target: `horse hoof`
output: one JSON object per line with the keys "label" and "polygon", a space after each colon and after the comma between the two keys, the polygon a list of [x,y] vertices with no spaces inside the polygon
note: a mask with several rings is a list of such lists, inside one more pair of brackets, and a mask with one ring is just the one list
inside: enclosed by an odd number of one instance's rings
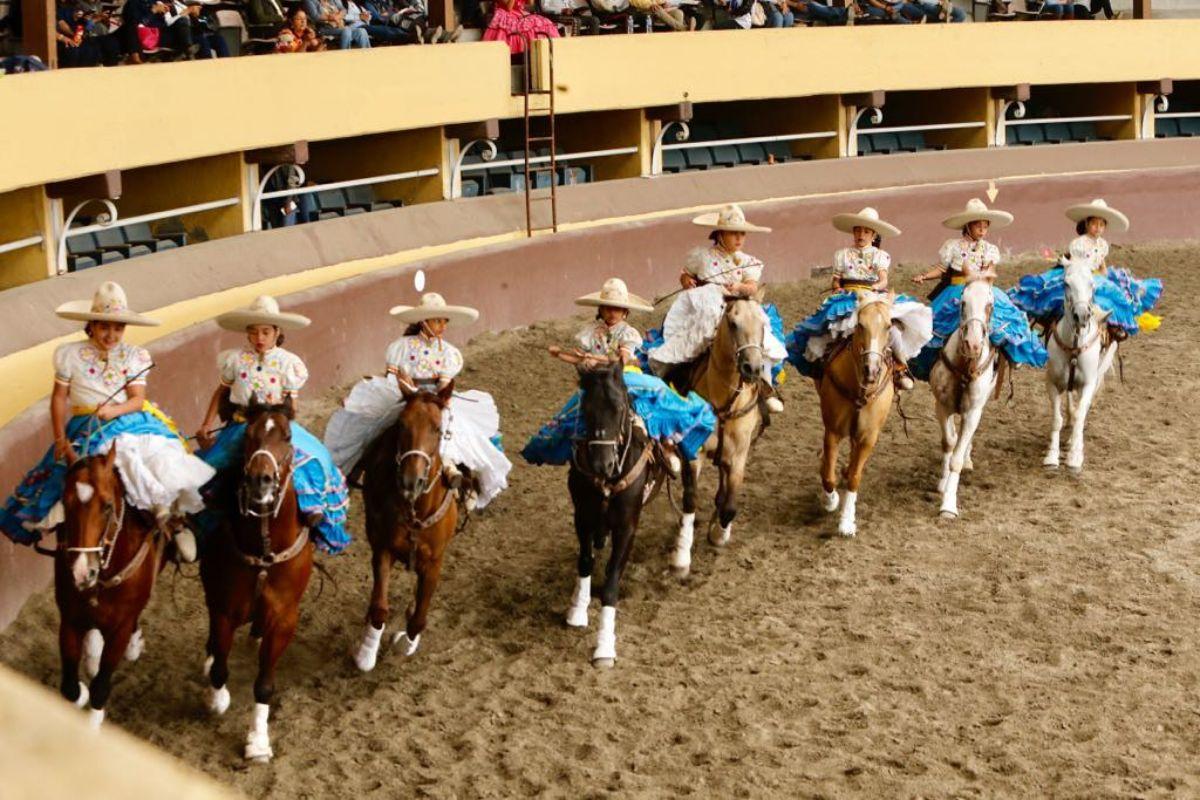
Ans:
{"label": "horse hoof", "polygon": [[353,659],[358,670],[364,673],[368,673],[375,668],[377,661],[377,649],[370,649],[365,646],[360,646]]}
{"label": "horse hoof", "polygon": [[823,499],[823,509],[827,512],[831,512],[836,511],[839,505],[839,494],[835,489],[834,491],[825,493]]}
{"label": "horse hoof", "polygon": [[208,705],[209,710],[214,714],[219,716],[224,714],[229,708],[231,701],[231,697],[226,685],[219,688],[210,688],[210,695]]}
{"label": "horse hoof", "polygon": [[244,751],[244,758],[249,761],[256,763],[267,763],[273,758],[273,751],[267,737],[252,733],[248,735]]}
{"label": "horse hoof", "polygon": [[592,666],[599,669],[612,669],[615,665],[616,657],[597,657],[592,659]]}
{"label": "horse hoof", "polygon": [[715,528],[711,530],[708,535],[708,540],[710,544],[716,547],[725,547],[730,540],[731,536],[731,525],[721,528]]}
{"label": "horse hoof", "polygon": [[586,606],[576,606],[569,609],[566,615],[566,625],[573,628],[587,628],[589,623],[588,618],[588,607]]}
{"label": "horse hoof", "polygon": [[410,640],[405,630],[401,630],[392,638],[392,644],[401,648],[402,654],[406,657],[411,656],[418,650],[421,634],[417,634],[415,638]]}
{"label": "horse hoof", "polygon": [[969,459],[964,461],[962,469],[964,471],[973,471],[974,469],[973,462]]}
{"label": "horse hoof", "polygon": [[1082,464],[1078,465],[1068,465],[1068,471],[1072,477],[1078,477],[1082,474],[1083,470]]}
{"label": "horse hoof", "polygon": [[950,520],[957,519],[958,515],[957,511],[950,510],[946,509],[942,509],[939,514],[941,519],[946,519]]}
{"label": "horse hoof", "polygon": [[144,652],[145,646],[143,635],[139,627],[132,635],[126,648],[124,655],[125,660],[131,662],[136,662]]}
{"label": "horse hoof", "polygon": [[690,564],[673,564],[670,568],[672,576],[679,580],[686,579],[690,574]]}
{"label": "horse hoof", "polygon": [[88,705],[90,697],[88,687],[80,681],[79,686],[80,691],[78,696],[74,703],[76,707],[81,709]]}
{"label": "horse hoof", "polygon": [[846,538],[852,538],[856,536],[856,524],[852,523],[843,523],[839,525],[838,530],[839,535]]}

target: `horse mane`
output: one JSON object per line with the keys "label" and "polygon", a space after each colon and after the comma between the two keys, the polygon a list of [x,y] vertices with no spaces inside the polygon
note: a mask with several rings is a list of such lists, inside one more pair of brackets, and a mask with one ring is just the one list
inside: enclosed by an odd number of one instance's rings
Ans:
{"label": "horse mane", "polygon": [[285,402],[277,404],[262,404],[252,401],[247,408],[246,415],[246,420],[248,424],[253,422],[263,415],[274,414],[281,414],[290,421],[295,419],[295,404],[289,400],[285,400]]}

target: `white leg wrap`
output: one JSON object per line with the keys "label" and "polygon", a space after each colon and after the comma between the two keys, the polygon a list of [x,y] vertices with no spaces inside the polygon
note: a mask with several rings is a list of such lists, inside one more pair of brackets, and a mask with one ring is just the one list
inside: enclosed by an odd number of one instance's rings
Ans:
{"label": "white leg wrap", "polygon": [[88,687],[82,682],[79,683],[80,692],[74,704],[76,707],[82,709],[87,705],[90,698]]}
{"label": "white leg wrap", "polygon": [[88,631],[83,640],[84,660],[84,668],[85,674],[89,680],[98,673],[104,642],[102,635],[98,630],[93,628]]}
{"label": "white leg wrap", "polygon": [[679,570],[690,569],[691,555],[694,539],[694,532],[696,513],[684,513],[677,536],[676,545],[672,557],[671,566]]}
{"label": "white leg wrap", "polygon": [[270,709],[268,704],[256,703],[255,707],[253,727],[248,734],[244,754],[245,759],[261,762],[269,761],[273,756],[273,751],[270,744],[268,722]]}
{"label": "white leg wrap", "polygon": [[401,629],[394,636],[392,640],[393,646],[398,646],[404,656],[411,656],[418,650],[421,634],[417,634],[414,638],[409,638],[405,629]]}
{"label": "white leg wrap", "polygon": [[588,610],[591,599],[591,576],[577,577],[577,585],[569,608],[566,615],[566,624],[571,627],[586,628],[588,624]]}
{"label": "white leg wrap", "polygon": [[729,525],[710,529],[709,541],[713,546],[722,547],[727,545],[730,540],[733,525],[732,521]]}
{"label": "white leg wrap", "polygon": [[823,507],[826,512],[831,513],[837,510],[840,501],[839,494],[836,489],[829,492],[823,492]]}
{"label": "white leg wrap", "polygon": [[957,517],[958,513],[957,492],[960,479],[960,473],[956,472],[951,472],[947,477],[940,510],[941,515],[949,517]]}
{"label": "white leg wrap", "polygon": [[849,490],[846,494],[839,525],[838,531],[842,536],[851,537],[856,535],[856,507],[857,493]]}
{"label": "white leg wrap", "polygon": [[616,608],[612,606],[601,606],[600,620],[595,649],[592,658],[593,662],[606,660],[615,662],[616,656],[616,643],[615,624]]}
{"label": "white leg wrap", "polygon": [[125,660],[132,662],[136,662],[140,657],[145,649],[144,637],[139,627],[132,635],[127,645],[124,655]]}
{"label": "white leg wrap", "polygon": [[376,666],[378,652],[386,625],[376,629],[368,622],[365,626],[363,637],[354,656],[354,661],[359,670],[363,672],[370,672]]}
{"label": "white leg wrap", "polygon": [[88,724],[91,729],[95,731],[99,730],[103,722],[105,715],[105,711],[102,709],[90,709],[88,716]]}
{"label": "white leg wrap", "polygon": [[230,705],[231,701],[230,693],[226,685],[219,688],[210,688],[208,707],[213,714],[222,715],[226,712]]}

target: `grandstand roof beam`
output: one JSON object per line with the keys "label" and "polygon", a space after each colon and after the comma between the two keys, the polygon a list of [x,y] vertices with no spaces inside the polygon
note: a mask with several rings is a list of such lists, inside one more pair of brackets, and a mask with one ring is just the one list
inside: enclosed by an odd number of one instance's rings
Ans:
{"label": "grandstand roof beam", "polygon": [[496,140],[500,135],[499,119],[493,118],[478,122],[449,125],[445,127],[445,138],[450,139],[468,140],[479,139]]}
{"label": "grandstand roof beam", "polygon": [[1030,88],[1030,84],[1023,83],[1010,86],[996,87],[992,87],[992,97],[997,100],[1002,100],[1014,103],[1018,102],[1023,103],[1029,100],[1031,92]]}
{"label": "grandstand roof beam", "polygon": [[1166,78],[1153,81],[1142,81],[1137,83],[1137,93],[1142,94],[1161,96],[1166,96],[1173,93],[1173,80],[1169,78]]}
{"label": "grandstand roof beam", "polygon": [[61,199],[69,197],[82,196],[114,200],[121,198],[122,188],[121,172],[117,170],[111,170],[105,172],[65,181],[46,184],[46,196],[52,199]]}
{"label": "grandstand roof beam", "polygon": [[249,164],[269,165],[290,164],[305,165],[309,160],[309,148],[307,140],[294,143],[280,146],[246,151],[244,155],[245,162]]}
{"label": "grandstand roof beam", "polygon": [[645,113],[648,120],[664,122],[687,122],[693,118],[693,104],[689,101],[667,105],[647,108]]}
{"label": "grandstand roof beam", "polygon": [[881,108],[885,105],[886,99],[886,92],[882,90],[873,91],[853,94],[847,94],[842,96],[842,105],[847,107],[864,108]]}

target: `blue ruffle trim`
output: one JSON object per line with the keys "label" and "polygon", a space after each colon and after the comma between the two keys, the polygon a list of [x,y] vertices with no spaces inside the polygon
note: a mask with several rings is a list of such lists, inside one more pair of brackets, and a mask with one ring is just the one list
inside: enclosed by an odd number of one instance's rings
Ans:
{"label": "blue ruffle trim", "polygon": [[[1126,270],[1111,266],[1104,275],[1094,275],[1095,294],[1094,303],[1109,314],[1108,324],[1119,327],[1131,336],[1138,332],[1137,317],[1155,307],[1163,291],[1163,282],[1158,279],[1136,279]],[[1059,266],[1040,274],[1023,276],[1016,287],[1009,290],[1009,295],[1016,306],[1034,318],[1059,318],[1062,314],[1065,291],[1064,284],[1064,270]]]}
{"label": "blue ruffle trim", "polygon": [[[993,310],[990,331],[991,344],[1002,349],[1008,358],[1015,364],[1040,368],[1046,366],[1047,352],[1042,340],[1033,332],[1026,314],[1013,303],[1008,294],[993,286]],[[917,357],[909,362],[913,376],[926,381],[938,354],[947,340],[959,327],[961,320],[960,310],[963,285],[948,285],[932,303],[934,336]]]}

